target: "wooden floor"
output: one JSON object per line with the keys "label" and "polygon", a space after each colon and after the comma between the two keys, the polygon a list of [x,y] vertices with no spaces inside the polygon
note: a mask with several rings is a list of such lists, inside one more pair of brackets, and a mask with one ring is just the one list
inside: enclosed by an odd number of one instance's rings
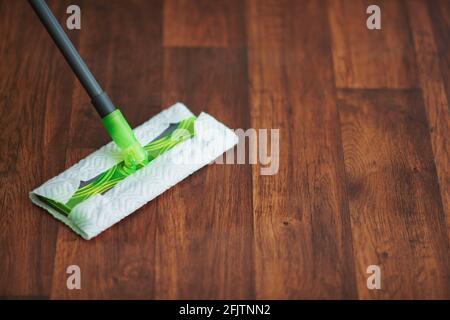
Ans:
{"label": "wooden floor", "polygon": [[[271,176],[260,176],[260,165],[215,165],[204,168],[91,241],[83,240],[29,201],[28,192],[109,141],[86,95],[25,1],[0,1],[0,298],[56,298],[232,299],[344,299],[450,299],[450,48],[450,1],[377,1],[381,8],[382,30],[367,30],[366,25],[368,0],[282,0],[50,1],[50,6],[64,23],[68,4],[79,4],[82,10],[82,30],[68,32],[101,84],[135,127],[177,100],[185,103],[196,113],[206,111],[232,128],[280,129],[279,173]],[[66,267],[73,264],[80,265],[82,290],[66,289]],[[366,285],[369,265],[381,267],[381,290],[369,290]]]}

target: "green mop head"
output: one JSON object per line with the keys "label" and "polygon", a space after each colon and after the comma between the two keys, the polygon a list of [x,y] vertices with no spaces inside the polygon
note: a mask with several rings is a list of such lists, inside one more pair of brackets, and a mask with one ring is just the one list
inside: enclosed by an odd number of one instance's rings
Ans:
{"label": "green mop head", "polygon": [[113,142],[101,148],[58,176],[50,180],[30,193],[31,202],[45,209],[56,218],[64,222],[85,239],[90,239],[128,215],[191,174],[214,160],[237,143],[237,137],[232,131],[210,116],[204,113],[196,117],[183,104],[179,103],[162,112],[134,130],[137,141],[143,146],[148,156],[148,164],[138,166],[132,171],[126,166],[121,149]]}

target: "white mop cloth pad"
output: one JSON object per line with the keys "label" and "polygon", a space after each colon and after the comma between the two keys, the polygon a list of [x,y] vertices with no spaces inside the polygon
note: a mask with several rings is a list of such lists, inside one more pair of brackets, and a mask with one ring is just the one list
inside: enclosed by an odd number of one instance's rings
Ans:
{"label": "white mop cloth pad", "polygon": [[[202,167],[210,163],[226,151],[237,144],[238,138],[234,132],[206,113],[201,113],[195,122],[195,135],[191,138],[178,144],[155,159],[145,166],[118,183],[104,194],[97,194],[76,205],[67,216],[58,211],[37,196],[41,196],[62,203],[66,203],[78,189],[81,181],[89,181],[122,161],[119,148],[112,141],[62,173],[56,177],[48,181],[30,193],[31,201],[46,210],[57,219],[62,221],[85,239],[91,239],[165,191]],[[161,134],[172,124],[177,123],[194,115],[182,104],[178,103],[163,111],[134,130],[136,137],[142,145],[146,145]]]}

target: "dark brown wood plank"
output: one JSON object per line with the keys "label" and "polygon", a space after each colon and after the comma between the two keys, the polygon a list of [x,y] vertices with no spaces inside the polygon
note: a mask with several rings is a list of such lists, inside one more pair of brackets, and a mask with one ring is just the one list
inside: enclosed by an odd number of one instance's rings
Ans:
{"label": "dark brown wood plank", "polygon": [[439,57],[445,57],[445,55],[439,53],[445,48],[438,49],[434,39],[432,23],[426,3],[422,1],[408,1],[408,8],[415,47],[419,78],[424,98],[425,107],[436,169],[440,186],[440,190],[444,211],[446,214],[448,231],[450,231],[450,112],[448,96],[446,94],[443,73],[446,74],[441,67]]}
{"label": "dark brown wood plank", "polygon": [[237,46],[245,43],[245,30],[243,27],[244,5],[244,1],[238,0],[198,0],[194,1],[186,0],[166,0],[164,3],[164,45],[168,47],[220,47]]}
{"label": "dark brown wood plank", "polygon": [[[361,91],[339,91],[339,104],[352,225],[353,241],[359,298],[407,299],[438,298],[449,298],[449,248],[444,216],[430,142],[425,113],[420,91]],[[368,276],[365,271],[369,265],[377,265],[381,267],[382,290],[368,290],[364,281]]]}
{"label": "dark brown wood plank", "polygon": [[448,102],[450,99],[450,72],[447,72],[450,68],[450,2],[446,0],[438,0],[436,1],[429,1],[427,2],[434,34],[441,70],[443,70],[442,75],[446,91]]}
{"label": "dark brown wood plank", "polygon": [[[104,79],[102,84],[113,100],[123,106],[122,110],[132,126],[139,125],[159,111],[162,74],[162,1],[128,1],[124,11],[122,1],[86,2],[82,4],[86,13],[79,48],[81,53],[99,80]],[[153,287],[156,222],[155,221],[157,206],[152,202],[92,240],[88,241],[82,240],[64,225],[59,227],[51,298],[96,298],[109,299],[125,297],[130,298],[149,299],[153,297]],[[68,167],[108,141],[100,122],[82,88],[78,85],[73,101],[74,106],[71,144],[68,150]],[[82,291],[67,290],[66,283],[67,276],[66,269],[71,264],[79,265],[82,273]],[[98,20],[98,16],[104,17],[101,24]]]}
{"label": "dark brown wood plank", "polygon": [[[253,249],[252,244],[253,228],[251,198],[251,170],[249,166],[213,165],[202,169],[165,193],[162,197],[158,198],[158,220],[156,274],[155,290],[157,298],[193,298],[206,299],[253,298]],[[184,49],[165,49],[163,99],[164,105],[168,106],[179,100],[183,102],[197,114],[202,111],[208,112],[231,128],[247,128],[249,116],[246,107],[247,100],[246,51],[239,49]]]}
{"label": "dark brown wood plank", "polygon": [[[58,235],[55,259],[55,267],[52,280],[51,299],[118,299],[126,297],[128,299],[149,299],[153,297],[153,282],[154,272],[153,268],[156,225],[156,207],[151,205],[145,207],[90,241],[83,240],[67,227],[61,225],[58,231]],[[71,265],[76,265],[80,267],[81,273],[81,290],[68,290],[66,283],[68,275],[65,270]],[[67,156],[67,168],[94,151],[94,149],[69,149]]]}
{"label": "dark brown wood plank", "polygon": [[[0,14],[4,17],[0,22],[0,52],[0,68],[2,71],[0,79],[0,110],[3,116],[0,119],[0,128],[2,128],[3,133],[0,138],[0,175],[7,174],[15,169],[18,147],[20,140],[18,132],[18,123],[16,120],[20,115],[22,105],[13,105],[13,103],[18,101],[21,97],[19,91],[17,75],[24,72],[25,64],[19,65],[16,63],[17,55],[16,51],[11,49],[14,43],[24,45],[24,33],[20,31],[17,24],[14,20],[15,16],[14,12],[23,8],[24,6],[19,4],[9,5],[5,2],[0,2]],[[19,54],[23,56],[27,54],[23,52]],[[26,14],[27,17],[31,15]]]}
{"label": "dark brown wood plank", "polygon": [[[81,55],[102,87],[108,94],[113,102],[120,108],[132,127],[138,125],[156,113],[160,108],[160,97],[162,54],[162,1],[127,1],[125,11],[123,0],[98,0],[82,2],[83,18],[78,49]],[[73,113],[71,131],[71,146],[75,148],[98,148],[110,140],[100,121],[98,116],[82,86],[77,82],[73,98]],[[97,19],[100,14],[103,18]]]}
{"label": "dark brown wood plank", "polygon": [[381,30],[369,30],[366,26],[366,21],[369,15],[365,13],[368,6],[375,3],[364,0],[329,0],[328,5],[328,13],[332,34],[333,59],[337,87],[344,88],[406,88],[417,87],[417,81],[415,69],[414,51],[407,18],[403,1],[395,0],[381,0],[376,3],[381,9]]}
{"label": "dark brown wood plank", "polygon": [[350,223],[344,184],[345,180],[337,111],[334,95],[331,52],[329,45],[329,35],[326,28],[326,8],[323,1],[248,1],[247,23],[249,38],[249,64],[251,123],[254,128],[280,128],[280,157],[279,172],[272,176],[260,176],[259,166],[253,167],[253,201],[254,211],[256,296],[263,299],[336,298],[355,298],[356,294],[352,255]]}
{"label": "dark brown wood plank", "polygon": [[[31,204],[28,198],[28,193],[63,168],[67,141],[67,133],[71,108],[70,97],[73,85],[73,79],[69,74],[59,72],[64,68],[63,61],[56,58],[59,54],[37,18],[26,2],[0,3],[7,17],[5,28],[0,28],[9,34],[2,39],[2,49],[5,54],[1,60],[2,80],[1,89],[5,90],[1,108],[4,115],[6,134],[9,139],[6,144],[12,151],[16,150],[15,157],[9,151],[1,154],[7,169],[2,178],[0,192],[1,201],[0,234],[0,261],[4,261],[0,275],[0,295],[42,298],[50,294],[57,226],[52,218]],[[57,16],[64,14],[67,2],[48,2]],[[33,30],[33,36],[23,30],[22,21],[28,21],[30,30]],[[47,154],[52,159],[45,159]]]}
{"label": "dark brown wood plank", "polygon": [[[56,242],[54,268],[51,281],[52,288],[50,298],[57,299],[87,299],[91,297],[102,298],[102,291],[103,287],[100,281],[102,274],[98,274],[97,264],[101,264],[101,252],[94,242],[87,242],[83,240],[65,225],[59,225],[58,232],[58,236]],[[76,265],[80,267],[81,273],[81,286],[82,290],[68,290],[67,285],[67,279],[69,275],[65,272],[70,265]],[[80,149],[68,148],[66,155],[66,168],[70,167],[94,151],[96,149]]]}

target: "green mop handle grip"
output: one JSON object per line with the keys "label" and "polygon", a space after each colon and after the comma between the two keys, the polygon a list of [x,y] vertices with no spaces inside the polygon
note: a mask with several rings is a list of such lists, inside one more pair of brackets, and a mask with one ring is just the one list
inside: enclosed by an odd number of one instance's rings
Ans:
{"label": "green mop handle grip", "polygon": [[124,154],[124,160],[127,167],[133,168],[139,165],[145,165],[148,161],[148,157],[145,149],[141,146],[123,115],[113,104],[108,96],[102,89],[79,54],[44,0],[28,0],[30,4],[38,16],[52,38],[90,97],[93,105],[102,119],[102,123],[115,143],[117,144]]}
{"label": "green mop handle grip", "polygon": [[137,140],[133,131],[119,109],[116,110],[103,117],[101,121],[113,140],[123,152],[125,165],[129,168],[135,168],[139,165],[144,165],[148,163],[148,156],[145,150]]}

